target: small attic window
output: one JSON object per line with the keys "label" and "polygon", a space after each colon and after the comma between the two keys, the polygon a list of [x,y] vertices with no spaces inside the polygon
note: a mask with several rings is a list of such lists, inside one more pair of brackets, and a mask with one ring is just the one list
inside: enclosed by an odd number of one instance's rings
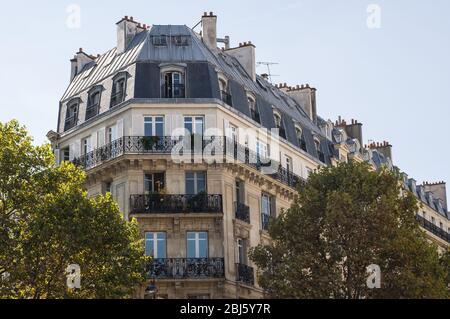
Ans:
{"label": "small attic window", "polygon": [[301,127],[296,125],[295,129],[296,131],[296,136],[301,149],[306,152],[307,151],[305,138],[304,137],[303,131]]}
{"label": "small attic window", "polygon": [[172,36],[172,43],[177,46],[188,46],[189,44],[189,38],[191,37],[184,35],[175,35],[177,36]]}
{"label": "small attic window", "polygon": [[152,37],[152,42],[154,46],[167,46],[167,36],[165,35],[157,35]]}

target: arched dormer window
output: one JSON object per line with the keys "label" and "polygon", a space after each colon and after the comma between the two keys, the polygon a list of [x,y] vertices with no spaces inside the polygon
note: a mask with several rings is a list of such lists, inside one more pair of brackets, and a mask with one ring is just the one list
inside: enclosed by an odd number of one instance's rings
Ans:
{"label": "arched dormer window", "polygon": [[65,120],[64,131],[65,131],[69,130],[77,125],[78,121],[78,116],[81,99],[79,98],[74,98],[67,103],[66,115]]}
{"label": "arched dormer window", "polygon": [[88,101],[86,109],[86,117],[85,119],[86,121],[94,117],[99,114],[100,108],[101,95],[103,90],[104,90],[103,86],[96,86],[89,90],[88,93]]}
{"label": "arched dormer window", "polygon": [[161,91],[161,98],[185,98],[185,69],[183,66],[173,65],[170,65],[161,67],[161,84],[162,82]]}
{"label": "arched dormer window", "polygon": [[125,100],[126,94],[126,85],[129,74],[128,72],[122,72],[118,74],[113,78],[113,84],[111,96],[111,100],[110,107],[112,108],[121,103]]}
{"label": "arched dormer window", "polygon": [[286,133],[283,124],[282,120],[282,116],[280,112],[275,109],[273,110],[274,116],[274,118],[275,128],[279,130],[278,131],[279,136],[286,139]]}
{"label": "arched dormer window", "polygon": [[296,125],[295,127],[297,140],[301,149],[306,152],[307,150],[306,146],[306,142],[304,136],[302,128],[300,126]]}
{"label": "arched dormer window", "polygon": [[255,97],[251,95],[248,94],[247,97],[248,102],[250,111],[251,118],[258,123],[262,123],[260,121],[260,116],[259,111],[257,106]]}

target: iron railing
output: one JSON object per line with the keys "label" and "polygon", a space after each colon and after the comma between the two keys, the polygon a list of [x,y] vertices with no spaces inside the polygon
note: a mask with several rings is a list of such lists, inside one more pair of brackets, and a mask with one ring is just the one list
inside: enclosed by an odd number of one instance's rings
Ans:
{"label": "iron railing", "polygon": [[170,194],[152,194],[148,195],[130,195],[130,214],[148,214],[171,213],[222,213],[222,195],[216,194],[179,195]]}
{"label": "iron railing", "polygon": [[421,227],[437,236],[442,239],[450,243],[450,233],[447,232],[443,229],[434,224],[423,217],[419,215],[416,215],[416,219]]}
{"label": "iron railing", "polygon": [[65,120],[64,131],[66,131],[76,126],[78,121],[78,114],[75,114],[75,115],[68,117]]}
{"label": "iron railing", "polygon": [[140,136],[125,136],[96,149],[89,153],[75,159],[73,162],[85,169],[91,169],[106,162],[125,154],[165,154],[170,155],[176,146],[180,149],[176,151],[177,155],[187,156],[195,154],[201,154],[207,156],[223,156],[223,161],[225,162],[231,159],[238,163],[242,163],[259,171],[291,187],[295,188],[304,184],[304,179],[282,167],[279,163],[269,158],[265,158],[258,154],[254,151],[238,143],[231,138],[221,136],[207,137],[199,135],[195,136],[178,137],[164,136],[160,137],[154,136],[150,137]]}
{"label": "iron railing", "polygon": [[242,203],[235,202],[235,216],[236,218],[245,222],[250,223],[250,207]]}
{"label": "iron railing", "polygon": [[157,279],[177,279],[186,278],[190,279],[213,278],[224,278],[224,258],[167,258],[165,259],[155,259],[151,262],[149,272],[149,277]]}
{"label": "iron railing", "polygon": [[248,285],[254,285],[254,269],[251,267],[244,264],[242,264],[238,263],[237,265],[236,263],[237,277],[237,281],[240,282],[244,283]]}
{"label": "iron railing", "polygon": [[100,106],[97,102],[97,104],[91,105],[86,108],[86,120],[88,120],[99,114],[99,110]]}
{"label": "iron railing", "polygon": [[232,106],[232,96],[227,92],[222,90],[220,93],[221,93],[221,100],[225,103],[230,106]]}
{"label": "iron railing", "polygon": [[251,118],[258,123],[261,123],[260,119],[260,115],[259,112],[258,112],[255,110],[251,109]]}
{"label": "iron railing", "polygon": [[185,98],[185,85],[183,84],[175,84],[169,85],[163,84],[161,87],[161,97],[164,98]]}
{"label": "iron railing", "polygon": [[125,98],[125,91],[119,91],[117,92],[112,94],[111,97],[110,108],[112,108],[119,104],[123,102]]}

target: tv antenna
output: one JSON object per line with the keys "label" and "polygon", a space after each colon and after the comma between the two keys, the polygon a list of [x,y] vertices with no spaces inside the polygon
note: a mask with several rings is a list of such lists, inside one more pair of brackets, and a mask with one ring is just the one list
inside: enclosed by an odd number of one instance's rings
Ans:
{"label": "tv antenna", "polygon": [[280,63],[270,62],[257,62],[257,66],[261,66],[262,65],[267,67],[267,74],[270,82],[272,83],[272,77],[278,76],[280,75],[275,75],[271,73],[271,71],[270,67],[273,65],[277,65]]}

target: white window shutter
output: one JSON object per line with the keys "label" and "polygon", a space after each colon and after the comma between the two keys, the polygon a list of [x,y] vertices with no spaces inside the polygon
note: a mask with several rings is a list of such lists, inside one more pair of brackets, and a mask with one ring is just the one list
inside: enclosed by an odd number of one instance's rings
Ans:
{"label": "white window shutter", "polygon": [[71,143],[69,146],[69,160],[72,161],[74,160],[76,151],[75,150],[75,143]]}
{"label": "white window shutter", "polygon": [[105,145],[105,135],[106,131],[105,128],[101,128],[97,133],[97,147],[101,147]]}
{"label": "white window shutter", "polygon": [[54,150],[55,162],[58,167],[60,164],[60,153],[61,153],[60,149],[56,149]]}
{"label": "white window shutter", "polygon": [[92,133],[91,138],[91,145],[92,149],[90,150],[95,150],[97,147],[97,132],[93,132],[95,133]]}
{"label": "white window shutter", "polygon": [[87,153],[91,152],[92,150],[92,136],[90,136],[86,138],[87,144]]}
{"label": "white window shutter", "polygon": [[124,126],[123,119],[119,120],[118,120],[116,125],[117,127],[117,138],[122,138],[124,135]]}
{"label": "white window shutter", "polygon": [[73,151],[73,157],[76,158],[80,156],[81,152],[81,140],[75,140],[73,146],[74,144]]}
{"label": "white window shutter", "polygon": [[226,119],[224,119],[224,126],[223,131],[224,129],[223,133],[224,133],[223,135],[227,137],[231,138],[230,124],[228,120]]}

